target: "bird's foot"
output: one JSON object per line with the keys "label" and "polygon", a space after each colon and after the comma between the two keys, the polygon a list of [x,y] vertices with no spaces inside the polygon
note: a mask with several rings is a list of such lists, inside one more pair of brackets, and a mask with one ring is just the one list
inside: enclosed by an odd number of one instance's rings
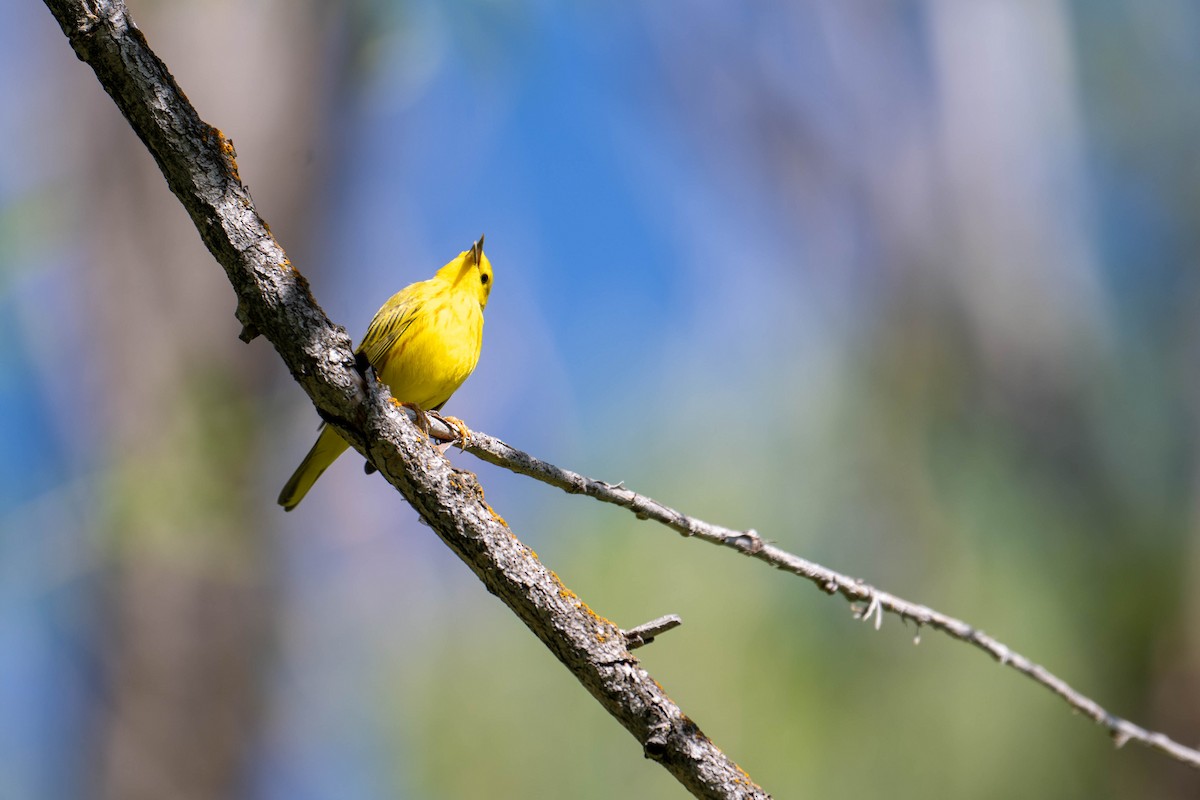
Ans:
{"label": "bird's foot", "polygon": [[390,398],[391,402],[395,405],[399,407],[410,409],[415,413],[415,423],[422,432],[428,436],[430,431],[430,422],[428,414],[417,404],[409,402],[399,401],[394,398]]}
{"label": "bird's foot", "polygon": [[432,416],[457,432],[457,437],[438,445],[439,449],[444,453],[451,446],[457,443],[461,450],[465,451],[465,448],[470,436],[470,431],[464,422],[456,417],[441,414],[437,412],[430,412]]}

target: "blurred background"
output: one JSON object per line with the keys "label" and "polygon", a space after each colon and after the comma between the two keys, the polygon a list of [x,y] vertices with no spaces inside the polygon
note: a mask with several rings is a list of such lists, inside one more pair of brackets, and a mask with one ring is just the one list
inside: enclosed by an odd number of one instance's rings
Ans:
{"label": "blurred background", "polygon": [[[1188,0],[851,2],[632,4],[535,2],[130,0],[132,14],[204,119],[231,136],[256,204],[330,316],[358,337],[382,300],[486,235],[496,274],[480,366],[446,411],[554,463],[629,486],[712,522],[756,529],[785,548],[981,626],[1124,717],[1200,745],[1200,492],[1197,485],[1200,326],[1200,7]],[[40,3],[19,3],[0,32],[0,602],[0,798],[244,798],[681,797],[684,791],[622,730],[354,453],[341,458],[292,515],[274,506],[279,488],[311,444],[319,418],[265,341],[241,344],[232,291],[150,158]],[[674,611],[686,624],[640,653],[649,671],[718,744],[776,797],[1197,797],[1200,774],[1135,745],[1122,749],[1051,695],[965,646],[887,618],[879,633],[800,579],[453,453],[520,537],[593,608],[626,628]]]}

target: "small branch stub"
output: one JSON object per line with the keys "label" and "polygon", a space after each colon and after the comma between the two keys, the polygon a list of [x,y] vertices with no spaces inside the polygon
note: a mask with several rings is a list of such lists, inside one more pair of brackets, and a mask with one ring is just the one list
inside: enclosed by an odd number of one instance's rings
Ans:
{"label": "small branch stub", "polygon": [[656,637],[681,625],[683,620],[676,614],[667,614],[621,633],[626,641],[626,647],[631,650],[650,644]]}

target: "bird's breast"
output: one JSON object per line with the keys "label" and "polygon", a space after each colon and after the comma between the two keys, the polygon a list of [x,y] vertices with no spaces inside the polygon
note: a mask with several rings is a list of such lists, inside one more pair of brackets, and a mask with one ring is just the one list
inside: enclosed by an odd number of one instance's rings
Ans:
{"label": "bird's breast", "polygon": [[418,404],[423,408],[436,408],[443,404],[473,371],[478,361],[482,338],[483,316],[478,303],[472,298],[452,296],[428,300],[419,316],[396,344],[381,371],[381,377],[389,386],[395,399]]}

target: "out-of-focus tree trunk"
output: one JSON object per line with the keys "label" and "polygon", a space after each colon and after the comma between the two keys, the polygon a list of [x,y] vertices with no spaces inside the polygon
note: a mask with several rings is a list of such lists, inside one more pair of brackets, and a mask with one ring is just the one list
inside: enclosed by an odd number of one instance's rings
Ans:
{"label": "out-of-focus tree trunk", "polygon": [[[102,395],[90,398],[106,428],[107,470],[95,521],[109,539],[101,653],[103,690],[94,718],[93,788],[98,796],[127,799],[229,797],[246,781],[244,771],[264,710],[262,674],[273,623],[273,549],[257,474],[262,445],[253,397],[261,393],[264,351],[238,343],[234,296],[149,156],[121,119],[96,107],[110,101],[98,94],[80,103],[79,120],[109,119],[86,133],[93,169],[84,201],[96,226],[80,287],[86,294],[88,357]],[[318,174],[310,157],[324,92],[313,74],[321,63],[323,29],[312,7],[276,1],[256,4],[131,4],[140,25],[206,118],[221,126],[253,167],[244,178],[292,253],[305,251],[307,242],[285,233],[304,230],[307,197]]]}

